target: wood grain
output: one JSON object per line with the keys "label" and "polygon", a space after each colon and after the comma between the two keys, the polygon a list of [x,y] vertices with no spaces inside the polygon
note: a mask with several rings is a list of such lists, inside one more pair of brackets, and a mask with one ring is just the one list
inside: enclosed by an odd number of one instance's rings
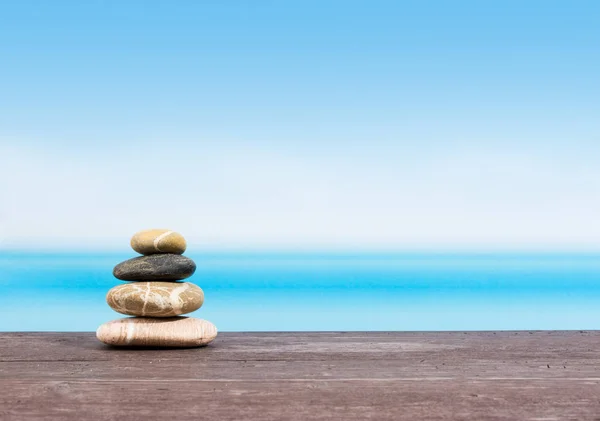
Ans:
{"label": "wood grain", "polygon": [[600,420],[600,332],[553,332],[549,332],[321,333],[222,333],[207,348],[175,350],[142,350],[110,348],[98,342],[92,333],[0,333],[0,420],[196,420],[200,419],[225,420],[416,420]]}

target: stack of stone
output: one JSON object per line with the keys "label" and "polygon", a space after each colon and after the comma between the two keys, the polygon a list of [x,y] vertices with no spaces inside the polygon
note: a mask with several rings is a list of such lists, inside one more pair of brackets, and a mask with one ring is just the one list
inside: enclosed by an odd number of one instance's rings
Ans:
{"label": "stack of stone", "polygon": [[142,256],[126,260],[115,267],[113,273],[116,278],[132,282],[112,288],[108,293],[106,299],[109,306],[117,312],[135,317],[123,318],[103,324],[97,330],[97,338],[106,344],[118,346],[178,347],[205,346],[217,336],[217,329],[213,324],[205,320],[179,316],[200,309],[205,298],[202,289],[192,283],[180,281],[191,276],[197,270],[193,260],[182,255],[186,249],[186,242],[182,235],[172,231],[154,229],[139,232],[131,238],[131,247]]}

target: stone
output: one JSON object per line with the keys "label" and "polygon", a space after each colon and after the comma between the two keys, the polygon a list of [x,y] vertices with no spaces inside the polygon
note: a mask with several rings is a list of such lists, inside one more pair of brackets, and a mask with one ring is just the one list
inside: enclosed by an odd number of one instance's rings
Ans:
{"label": "stone", "polygon": [[211,322],[201,319],[178,316],[171,318],[155,318],[137,317],[118,319],[103,324],[97,329],[96,336],[102,342],[109,345],[118,346],[141,347],[163,347],[180,348],[204,346],[214,340],[217,335],[217,329]]}
{"label": "stone", "polygon": [[131,247],[137,252],[144,255],[149,255],[162,253],[179,254],[183,254],[186,249],[186,242],[183,236],[176,232],[165,229],[151,229],[138,232],[131,239]]}
{"label": "stone", "polygon": [[202,305],[204,300],[204,294],[201,288],[191,283],[169,282],[134,282],[113,287],[106,296],[107,303],[114,310],[125,315],[156,317],[171,317],[189,313],[199,309]]}
{"label": "stone", "polygon": [[174,254],[156,254],[152,255],[136,257],[122,262],[115,266],[113,271],[113,275],[120,280],[139,281],[174,281],[184,279],[189,277],[196,271],[196,265],[193,260],[183,256]]}

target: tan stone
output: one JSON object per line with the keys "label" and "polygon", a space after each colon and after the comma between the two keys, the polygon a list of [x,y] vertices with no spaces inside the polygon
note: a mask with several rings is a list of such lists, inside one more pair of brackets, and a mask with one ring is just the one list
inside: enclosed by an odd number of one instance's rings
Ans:
{"label": "tan stone", "polygon": [[96,335],[98,339],[108,345],[140,347],[194,347],[207,345],[217,337],[217,329],[211,322],[201,319],[184,317],[160,318],[133,317],[114,320],[103,324],[98,328]]}
{"label": "tan stone", "polygon": [[132,238],[130,243],[132,248],[137,252],[144,255],[148,255],[162,253],[183,254],[185,251],[187,246],[184,238],[181,234],[165,229],[151,229],[138,232]]}
{"label": "tan stone", "polygon": [[134,282],[114,287],[110,289],[106,297],[107,304],[114,310],[125,315],[156,317],[171,317],[192,312],[200,308],[204,300],[204,295],[202,289],[192,283],[172,282]]}

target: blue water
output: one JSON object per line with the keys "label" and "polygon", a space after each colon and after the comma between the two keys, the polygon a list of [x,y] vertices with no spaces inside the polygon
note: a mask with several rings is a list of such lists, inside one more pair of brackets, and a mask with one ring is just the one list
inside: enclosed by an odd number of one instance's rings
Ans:
{"label": "blue water", "polygon": [[[491,330],[514,329],[600,329],[600,255],[582,254],[290,254],[193,253],[187,255],[196,261],[198,269],[190,280],[202,287],[205,293],[205,305],[192,316],[212,320],[221,331],[382,330]],[[114,264],[134,256],[129,254],[53,253],[0,252],[0,331],[93,331],[103,322],[121,317],[105,304],[107,290],[122,283],[111,276]]]}

